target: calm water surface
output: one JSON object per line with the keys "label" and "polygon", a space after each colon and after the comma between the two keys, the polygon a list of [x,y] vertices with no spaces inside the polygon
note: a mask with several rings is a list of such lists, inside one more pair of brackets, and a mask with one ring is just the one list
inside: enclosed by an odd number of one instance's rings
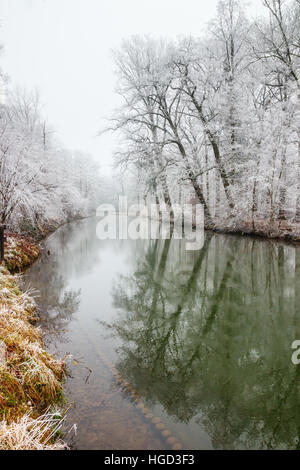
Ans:
{"label": "calm water surface", "polygon": [[61,356],[71,352],[69,364],[70,375],[66,384],[66,394],[73,406],[68,415],[67,430],[75,422],[79,428],[76,436],[66,435],[77,449],[167,449],[166,444],[152,426],[133,405],[129,395],[123,391],[99,357],[103,352],[138,393],[154,415],[159,417],[186,449],[214,449],[299,448],[300,422],[299,392],[300,366],[291,364],[292,342],[300,337],[300,249],[282,243],[231,236],[206,234],[204,246],[200,251],[186,252],[184,240],[125,241],[99,241],[96,236],[96,218],[65,225],[47,239],[43,256],[25,275],[26,284],[40,291],[38,301],[47,347]]}

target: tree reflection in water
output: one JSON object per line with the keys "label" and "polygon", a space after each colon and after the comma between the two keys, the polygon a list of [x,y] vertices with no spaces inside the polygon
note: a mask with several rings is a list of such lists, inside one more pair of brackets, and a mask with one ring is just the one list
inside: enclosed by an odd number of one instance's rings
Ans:
{"label": "tree reflection in water", "polygon": [[58,339],[62,340],[63,335],[74,314],[79,308],[81,293],[80,289],[74,290],[66,287],[73,272],[77,276],[86,274],[98,261],[95,248],[98,241],[94,238],[96,220],[94,223],[86,224],[83,220],[62,226],[47,242],[47,246],[39,260],[30,270],[29,282],[25,274],[24,282],[26,287],[35,286],[38,292],[37,301],[39,310],[40,322],[42,328],[45,333],[46,342],[49,343]]}
{"label": "tree reflection in water", "polygon": [[113,302],[119,313],[115,322],[106,325],[121,341],[119,369],[125,378],[134,386],[149,405],[161,404],[167,414],[187,424],[193,419],[206,428],[215,448],[299,448],[300,413],[299,408],[299,379],[300,369],[291,362],[291,343],[299,337],[300,249],[268,241],[207,234],[203,249],[197,252],[186,252],[182,240],[160,240],[137,243],[134,275],[119,276],[113,291]]}

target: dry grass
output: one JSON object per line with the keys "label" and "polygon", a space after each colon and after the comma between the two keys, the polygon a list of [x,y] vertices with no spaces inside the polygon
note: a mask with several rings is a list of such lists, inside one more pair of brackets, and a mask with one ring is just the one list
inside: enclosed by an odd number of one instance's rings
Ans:
{"label": "dry grass", "polygon": [[[45,431],[54,423],[50,414],[39,416],[50,405],[62,399],[62,381],[64,374],[64,363],[56,359],[43,349],[42,334],[39,328],[34,326],[35,318],[35,303],[28,293],[22,293],[19,289],[16,276],[12,276],[4,267],[0,265],[0,418],[0,448],[26,448],[26,435],[28,439],[28,448],[40,448],[49,447],[52,437],[44,442]],[[43,438],[38,444],[38,435]],[[37,432],[40,427],[40,434]]]}
{"label": "dry grass", "polygon": [[0,423],[0,450],[61,450],[66,449],[65,443],[56,438],[60,431],[62,424],[62,420],[60,416],[54,413],[47,412],[35,420],[28,415],[24,415],[15,422],[8,424],[4,421]]}
{"label": "dry grass", "polygon": [[38,258],[40,251],[39,244],[32,239],[28,237],[24,237],[18,234],[12,233],[7,233],[6,236],[7,239],[5,243],[5,263],[10,272],[20,271],[29,266]]}

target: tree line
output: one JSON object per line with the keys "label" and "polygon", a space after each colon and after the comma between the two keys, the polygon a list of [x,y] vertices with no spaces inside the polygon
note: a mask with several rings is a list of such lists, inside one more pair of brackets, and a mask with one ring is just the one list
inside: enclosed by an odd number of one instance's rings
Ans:
{"label": "tree line", "polygon": [[125,41],[115,53],[115,61],[118,78],[118,91],[124,102],[113,116],[111,128],[121,134],[120,146],[115,156],[116,166],[123,172],[127,168],[134,172],[139,195],[143,199],[150,198],[166,205],[171,211],[174,203],[186,202],[191,198],[203,204],[206,218],[206,225],[213,227],[248,225],[254,229],[266,223],[292,224],[300,223],[300,5],[299,0],[263,0],[262,17],[254,19],[249,18],[243,2],[236,0],[223,0],[219,2],[217,15],[200,38],[184,37],[174,40],[137,36]]}
{"label": "tree line", "polygon": [[42,112],[38,92],[30,92],[19,89],[13,91],[9,89],[7,77],[0,71],[0,92],[1,97],[0,110],[0,223],[17,230],[31,230],[44,227],[52,221],[59,222],[90,214],[98,204],[100,180],[99,168],[98,163],[90,155],[83,152],[67,150],[57,139],[54,131],[44,118]]}

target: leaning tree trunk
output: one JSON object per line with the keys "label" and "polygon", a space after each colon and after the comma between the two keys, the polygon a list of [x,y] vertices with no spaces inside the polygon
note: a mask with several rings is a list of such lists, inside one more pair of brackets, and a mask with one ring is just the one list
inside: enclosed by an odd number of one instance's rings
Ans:
{"label": "leaning tree trunk", "polygon": [[[255,219],[257,215],[258,211],[258,180],[260,169],[260,159],[257,160],[256,167],[255,179],[254,181],[252,193],[252,206],[251,210],[252,216],[252,225],[253,231],[255,228]],[[259,156],[260,145],[259,143],[258,148],[258,154]]]}
{"label": "leaning tree trunk", "polygon": [[213,220],[206,200],[202,190],[197,180],[197,177],[191,167],[186,153],[184,148],[182,144],[178,138],[177,143],[178,147],[184,162],[185,167],[187,171],[188,177],[191,183],[200,202],[203,206],[204,210],[205,222],[205,226],[208,228],[212,228],[214,224],[213,225]]}
{"label": "leaning tree trunk", "polygon": [[202,190],[200,186],[197,181],[197,179],[191,170],[189,172],[189,178],[197,196],[199,200],[199,201],[203,206],[204,210],[205,222],[205,226],[208,228],[212,228],[214,224],[212,219],[211,214]]}
{"label": "leaning tree trunk", "polygon": [[285,213],[286,203],[287,192],[286,181],[286,144],[285,146],[284,153],[281,162],[281,169],[279,179],[279,198],[278,219],[280,220],[286,220],[286,211]]}
{"label": "leaning tree trunk", "polygon": [[153,140],[155,144],[156,149],[154,157],[154,161],[156,168],[160,174],[158,179],[162,187],[164,201],[169,210],[171,219],[174,218],[174,212],[173,212],[171,199],[168,185],[167,181],[166,172],[161,161],[162,155],[161,147],[159,143],[157,133],[157,129],[154,123],[151,112],[149,116],[152,123],[151,131],[152,131]]}
{"label": "leaning tree trunk", "polygon": [[164,172],[163,172],[160,177],[161,184],[163,191],[163,197],[165,205],[168,207],[170,215],[171,221],[173,217],[174,219],[174,214],[169,190],[166,176]]}
{"label": "leaning tree trunk", "polygon": [[300,131],[298,134],[298,159],[297,178],[297,189],[296,206],[296,210],[294,220],[295,223],[300,223]]}
{"label": "leaning tree trunk", "polygon": [[191,97],[194,105],[198,112],[199,116],[204,128],[206,134],[212,147],[215,159],[220,175],[223,185],[227,201],[231,210],[233,210],[235,206],[230,190],[230,181],[222,161],[219,146],[211,130],[207,127],[208,125],[206,118],[203,113],[201,105],[197,101],[193,93],[191,93]]}
{"label": "leaning tree trunk", "polygon": [[215,217],[218,218],[221,216],[221,196],[220,179],[219,174],[220,173],[216,172],[215,179],[215,189],[216,193],[215,200]]}
{"label": "leaning tree trunk", "polygon": [[257,184],[257,180],[256,177],[253,185],[252,198],[252,223],[253,231],[255,228],[255,219],[257,214],[258,208],[258,203]]}

